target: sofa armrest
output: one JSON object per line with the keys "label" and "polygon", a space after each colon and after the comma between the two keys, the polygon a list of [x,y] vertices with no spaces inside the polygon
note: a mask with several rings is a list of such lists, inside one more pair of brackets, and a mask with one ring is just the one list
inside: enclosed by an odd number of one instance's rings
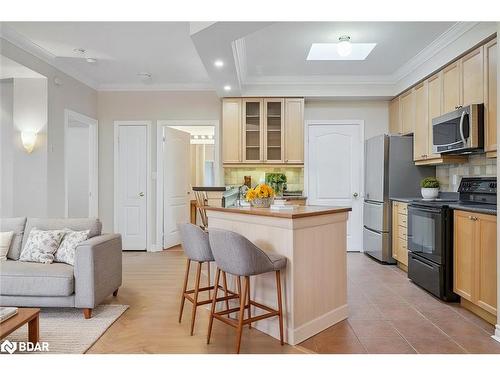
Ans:
{"label": "sofa armrest", "polygon": [[122,243],[120,234],[103,234],[89,239],[79,244],[76,249],[74,270],[75,282],[75,307],[84,308],[93,308],[98,305],[101,301],[121,286],[122,280]]}

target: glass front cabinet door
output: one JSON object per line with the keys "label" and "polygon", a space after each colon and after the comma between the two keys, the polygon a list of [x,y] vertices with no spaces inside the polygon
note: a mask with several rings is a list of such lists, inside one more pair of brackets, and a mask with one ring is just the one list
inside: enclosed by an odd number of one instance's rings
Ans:
{"label": "glass front cabinet door", "polygon": [[243,141],[244,146],[243,155],[245,162],[260,162],[264,161],[263,134],[263,99],[243,99]]}
{"label": "glass front cabinet door", "polygon": [[267,163],[282,163],[284,159],[284,99],[275,98],[277,99],[264,99],[264,158]]}

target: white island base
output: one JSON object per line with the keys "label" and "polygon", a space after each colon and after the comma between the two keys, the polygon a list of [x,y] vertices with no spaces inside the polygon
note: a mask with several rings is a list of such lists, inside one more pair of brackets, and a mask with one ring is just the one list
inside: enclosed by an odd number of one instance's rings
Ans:
{"label": "white island base", "polygon": [[[288,344],[295,345],[348,317],[347,297],[347,272],[346,267],[347,221],[349,208],[304,206],[289,212],[276,212],[269,209],[241,208],[207,208],[209,228],[220,228],[240,233],[265,251],[269,251],[285,256],[287,260],[286,270],[282,272],[284,320],[284,339]],[[251,299],[272,307],[277,307],[275,272],[251,277]],[[253,324],[257,329],[279,339],[278,317],[258,321]],[[252,316],[263,313],[252,308]]]}

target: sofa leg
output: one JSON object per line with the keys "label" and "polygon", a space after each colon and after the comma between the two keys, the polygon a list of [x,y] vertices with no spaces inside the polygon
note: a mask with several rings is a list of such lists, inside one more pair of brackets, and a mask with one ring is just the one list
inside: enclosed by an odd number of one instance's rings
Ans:
{"label": "sofa leg", "polygon": [[118,289],[117,289],[113,292],[113,296],[116,297],[118,294]]}
{"label": "sofa leg", "polygon": [[92,315],[92,309],[90,308],[84,308],[83,310],[84,318],[86,319],[90,319]]}

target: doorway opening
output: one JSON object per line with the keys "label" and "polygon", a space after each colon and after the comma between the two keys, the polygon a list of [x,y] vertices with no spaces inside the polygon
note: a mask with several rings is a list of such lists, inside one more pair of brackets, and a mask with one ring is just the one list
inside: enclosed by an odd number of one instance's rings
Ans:
{"label": "doorway opening", "polygon": [[98,121],[76,112],[65,109],[65,182],[65,217],[72,218],[97,217],[98,213]]}
{"label": "doorway opening", "polygon": [[185,121],[158,121],[157,168],[158,173],[157,184],[157,243],[162,245],[164,249],[180,244],[180,239],[177,227],[177,223],[185,223],[190,221],[190,208],[194,195],[191,189],[195,186],[220,186],[221,175],[219,139],[219,120],[213,120],[187,120]]}

